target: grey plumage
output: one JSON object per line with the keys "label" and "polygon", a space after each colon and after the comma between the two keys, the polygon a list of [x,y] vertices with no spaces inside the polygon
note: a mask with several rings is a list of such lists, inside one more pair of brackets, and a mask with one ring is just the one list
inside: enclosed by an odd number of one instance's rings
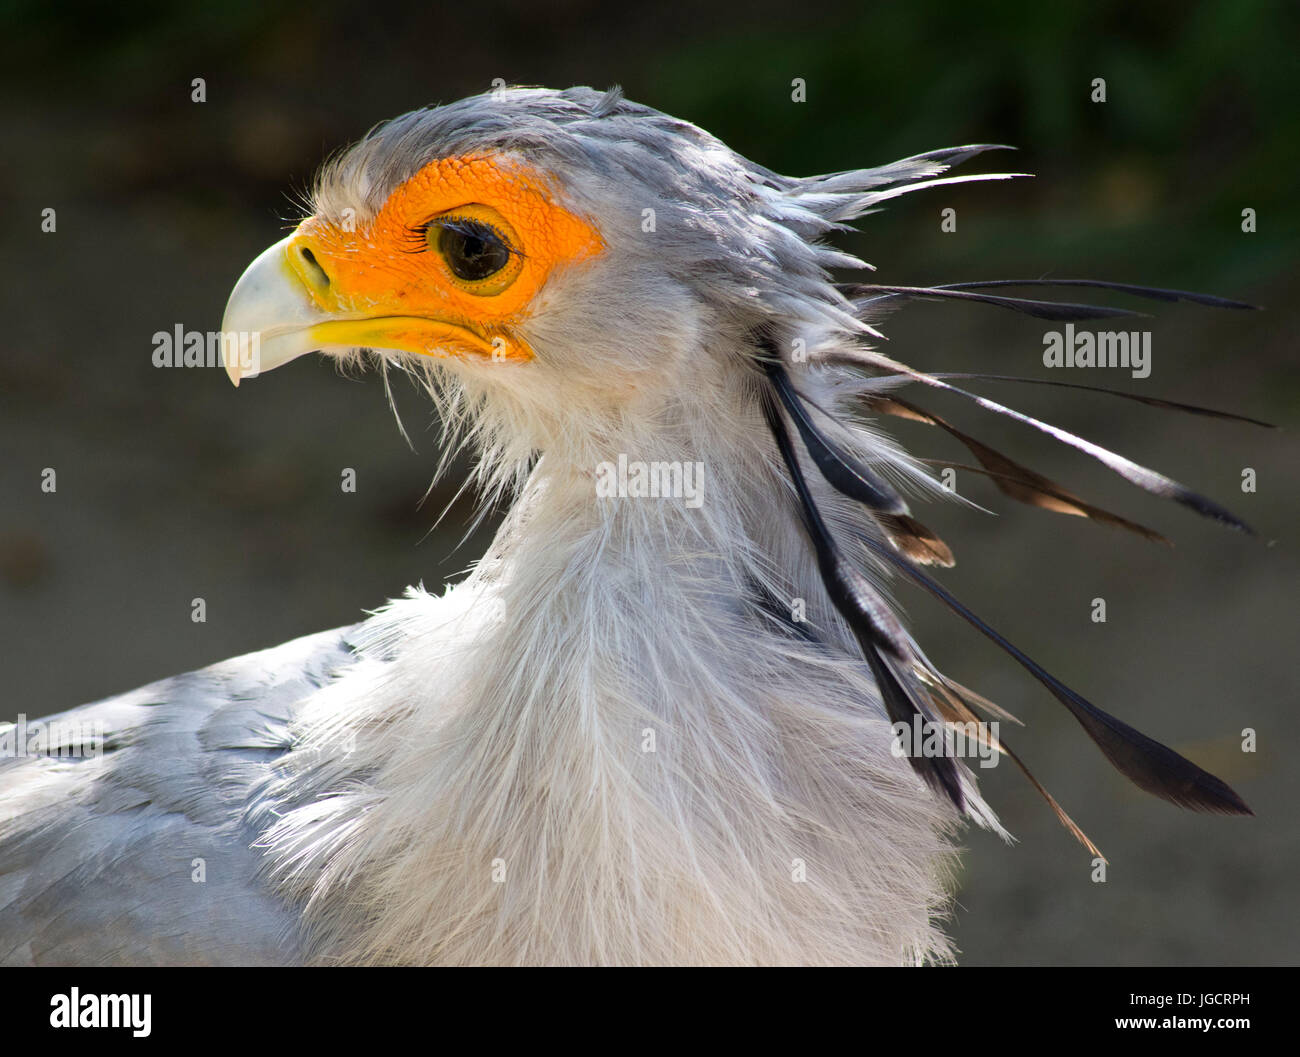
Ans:
{"label": "grey plumage", "polygon": [[261,876],[261,857],[253,848],[263,805],[258,795],[273,765],[289,746],[294,707],[351,662],[346,629],[320,633],[156,683],[42,721],[103,725],[103,755],[80,758],[60,757],[56,746],[39,756],[0,761],[0,965],[118,964],[149,965],[283,964],[298,956],[297,914],[274,895]]}

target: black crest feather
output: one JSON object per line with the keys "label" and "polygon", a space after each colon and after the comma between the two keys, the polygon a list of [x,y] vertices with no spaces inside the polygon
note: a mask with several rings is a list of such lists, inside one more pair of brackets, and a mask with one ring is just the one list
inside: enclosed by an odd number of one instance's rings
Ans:
{"label": "black crest feather", "polygon": [[[909,646],[907,636],[865,577],[846,561],[813,498],[781,414],[782,407],[800,434],[809,457],[832,487],[869,507],[892,547],[864,533],[861,543],[978,630],[1020,664],[1068,710],[1111,763],[1141,789],[1188,809],[1229,814],[1252,814],[1248,806],[1228,785],[1182,756],[1101,709],[1053,676],[917,567],[932,558],[952,557],[943,544],[927,558],[929,530],[905,512],[888,509],[892,490],[818,429],[787,375],[771,332],[756,336],[769,386],[763,391],[763,413],[792,482],[829,597],[855,634],[878,684],[890,719],[907,722],[915,713],[937,722],[957,722],[974,715],[943,678],[916,677],[926,670]],[[1060,486],[960,432],[945,421],[893,396],[866,397],[875,409],[917,419],[947,430],[975,454],[987,475],[1006,493],[1025,502],[1093,517],[1162,541],[1160,534],[1083,502]],[[865,349],[835,361],[893,371],[915,381],[957,392],[990,409],[1023,421],[1088,453],[1145,489],[1171,498],[1234,527],[1249,531],[1234,515],[1183,486],[1092,443]],[[961,811],[965,806],[960,767],[954,759],[912,757],[912,766]],[[1098,855],[1095,846],[1004,744],[996,748],[1010,756],[1064,824],[1085,846]],[[1224,417],[1237,417],[1171,402],[1156,404]],[[1178,291],[1155,291],[1173,300]],[[897,536],[918,538],[899,545]]]}

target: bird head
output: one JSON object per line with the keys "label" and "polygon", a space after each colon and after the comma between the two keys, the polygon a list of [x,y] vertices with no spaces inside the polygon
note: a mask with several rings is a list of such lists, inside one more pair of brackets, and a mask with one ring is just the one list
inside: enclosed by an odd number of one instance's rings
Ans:
{"label": "bird head", "polygon": [[609,93],[587,90],[501,89],[390,121],[325,166],[315,186],[311,215],[254,261],[233,290],[222,327],[258,354],[227,362],[233,383],[314,350],[344,358],[368,349],[386,364],[469,389],[482,413],[509,422],[511,435],[536,450],[638,421],[670,421],[683,403],[709,403],[753,374],[751,334],[772,317],[861,329],[824,270],[839,256],[805,238],[832,225],[785,194],[791,188],[695,126]]}

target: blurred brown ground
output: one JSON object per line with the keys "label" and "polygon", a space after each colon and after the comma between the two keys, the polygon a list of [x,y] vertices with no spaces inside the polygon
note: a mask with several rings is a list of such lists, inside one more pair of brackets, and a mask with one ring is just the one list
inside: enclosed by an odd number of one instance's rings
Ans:
{"label": "blurred brown ground", "polygon": [[[345,379],[320,360],[305,360],[234,391],[219,372],[153,369],[151,334],[176,326],[216,330],[228,290],[246,263],[279,235],[321,158],[387,116],[485,89],[495,76],[516,83],[623,85],[630,97],[698,122],[761,163],[798,175],[865,165],[956,142],[1012,142],[1023,150],[989,162],[1039,173],[1037,180],[931,192],[893,203],[846,244],[877,264],[884,283],[1037,276],[1087,276],[1207,290],[1266,306],[1261,314],[1158,305],[1152,377],[1139,383],[1121,372],[1051,375],[1233,409],[1291,426],[1300,400],[1297,360],[1295,9],[1276,4],[1048,5],[978,14],[955,2],[865,13],[855,6],[735,3],[640,14],[576,0],[559,4],[420,8],[382,15],[323,2],[305,19],[282,5],[237,4],[212,12],[63,13],[25,2],[4,8],[0,270],[0,660],[4,674],[0,715],[38,715],[356,618],[416,580],[434,588],[472,563],[486,536],[458,545],[472,510],[464,501],[426,535],[459,483],[452,475],[420,506],[438,448],[432,412],[415,392],[397,393],[416,451],[402,443],[377,378]],[[1045,693],[970,631],[903,589],[921,641],[947,671],[1027,720],[1012,743],[1111,859],[1108,883],[1091,883],[1087,858],[1008,767],[992,772],[985,789],[1019,844],[970,833],[954,930],[966,963],[1195,964],[1296,962],[1300,831],[1294,812],[1296,435],[1184,417],[1098,397],[989,386],[988,394],[1107,444],[1227,502],[1277,545],[1240,538],[1148,497],[1040,436],[939,398],[934,409],[1099,503],[1167,532],[1173,551],[1098,526],[1013,505],[968,475],[961,489],[1000,517],[944,508],[926,516],[958,552],[944,583],[1029,653],[1089,697],[1218,771],[1256,808],[1254,820],[1186,815],[1128,787]],[[1039,374],[1043,324],[990,309],[922,304],[889,321],[890,351],[918,367]],[[902,425],[899,435],[925,454],[965,460],[965,452],[933,431]],[[1091,77],[1108,78],[1109,103],[1087,102]],[[958,209],[958,233],[939,234],[938,209]],[[1259,233],[1240,233],[1242,207],[1259,210]],[[790,78],[807,78],[809,102],[790,103]],[[1258,470],[1258,493],[1240,494],[1241,467]],[[1238,751],[1242,727],[1258,730],[1258,754]],[[39,492],[41,468],[58,469],[57,494]],[[342,468],[358,470],[357,494],[340,493]],[[1107,599],[1108,623],[1089,621],[1092,598]],[[191,78],[206,78],[207,103],[190,103]],[[189,621],[193,597],[207,599],[207,623]],[[43,208],[57,209],[57,233],[40,233]]]}

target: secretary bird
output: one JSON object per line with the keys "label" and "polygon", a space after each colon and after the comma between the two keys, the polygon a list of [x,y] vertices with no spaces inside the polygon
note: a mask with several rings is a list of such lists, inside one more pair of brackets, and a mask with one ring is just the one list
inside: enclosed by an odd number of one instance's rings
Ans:
{"label": "secretary bird", "polygon": [[[929,424],[957,439],[1005,496],[1154,536],[976,440],[912,400],[930,388],[958,394],[1086,453],[1136,485],[1245,532],[1236,516],[1171,479],[965,388],[1025,379],[922,373],[877,350],[881,316],[914,300],[957,299],[1069,322],[1125,314],[1117,309],[1007,295],[1004,281],[921,287],[835,283],[830,272],[868,267],[825,241],[890,198],[936,185],[1014,175],[941,176],[991,146],[943,149],[878,167],[793,179],[746,160],[700,128],[607,91],[504,89],[393,119],[323,167],[307,219],[253,262],[233,290],[224,320],[234,384],[311,351],[406,372],[430,392],[448,429],[447,453],[469,445],[481,494],[513,504],[489,549],[469,575],[438,598],[417,587],[355,626],[312,635],[52,717],[44,745],[0,764],[0,960],[12,964],[895,964],[951,958],[942,926],[962,819],[1005,835],[957,747],[957,733],[1021,766],[997,732],[1001,709],[937,671],[886,598],[891,579],[920,586],[1001,646],[1067,708],[1109,761],[1142,789],[1196,811],[1250,813],[1226,784],[1083,699],[978,619],[921,567],[952,565],[952,551],[914,516],[906,498],[966,503],[881,429],[891,415]],[[1075,279],[1056,284],[1228,308],[1248,306],[1205,295]],[[57,731],[82,725],[106,730],[102,752],[73,759]],[[899,749],[908,727],[939,733],[938,752]],[[1032,776],[1028,779],[1091,855],[1101,854]],[[1239,416],[1133,395],[1129,399],[1227,419]]]}

